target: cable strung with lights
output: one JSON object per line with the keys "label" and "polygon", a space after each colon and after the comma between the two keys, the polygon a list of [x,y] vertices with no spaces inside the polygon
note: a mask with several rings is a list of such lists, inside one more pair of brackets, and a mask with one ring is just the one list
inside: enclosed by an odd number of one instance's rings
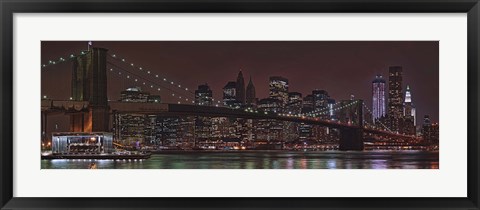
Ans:
{"label": "cable strung with lights", "polygon": [[70,61],[74,60],[75,59],[80,56],[85,55],[85,52],[82,51],[79,55],[71,54],[67,56],[61,57],[57,59],[51,60],[49,60],[47,64],[42,64],[41,67],[42,69],[47,67],[50,66],[51,66],[64,63]]}
{"label": "cable strung with lights", "polygon": [[[317,112],[313,114],[309,115],[315,117],[319,115],[324,115],[328,114],[333,111],[336,111],[350,107],[358,103],[358,101],[353,101],[340,107],[334,108],[329,108],[322,112]],[[339,104],[342,102],[338,102],[336,103],[335,104],[335,105]]]}
{"label": "cable strung with lights", "polygon": [[[117,77],[123,79],[127,79],[133,81],[134,84],[145,87],[145,89],[150,89],[159,92],[163,92],[161,91],[165,89],[154,82],[153,82],[145,78],[139,77],[136,75],[123,69],[115,67],[110,67],[109,69],[108,67],[108,72]],[[184,101],[187,103],[195,103],[194,99],[185,96],[174,92],[175,93],[171,93],[171,96],[180,100],[176,102],[179,104],[183,102],[180,101]],[[173,92],[173,91],[167,88],[166,90],[169,90]]]}
{"label": "cable strung with lights", "polygon": [[342,103],[340,102],[336,102],[336,103],[332,105],[332,107],[327,107],[319,110],[315,110],[304,114],[304,115],[313,116],[328,114],[331,111],[333,111],[333,107],[334,107]]}
{"label": "cable strung with lights", "polygon": [[[381,126],[385,129],[390,132],[392,132],[392,130],[385,125],[380,121],[378,121]],[[369,114],[373,115],[373,113],[364,103],[363,105],[365,109],[366,109]]]}
{"label": "cable strung with lights", "polygon": [[171,85],[172,86],[187,92],[191,94],[196,94],[193,92],[188,88],[183,86],[177,82],[175,82],[172,80],[168,79],[165,77],[158,74],[155,74],[151,72],[151,71],[144,68],[136,65],[133,63],[127,63],[127,61],[125,58],[121,58],[116,54],[109,54],[111,53],[107,54],[112,58],[128,65],[132,68],[139,71],[144,73],[150,76],[154,76],[154,78],[161,80],[166,83]]}
{"label": "cable strung with lights", "polygon": [[[128,64],[127,60],[124,58],[122,58],[116,54],[108,54],[109,56],[110,57],[127,65],[131,68],[137,71],[144,73],[146,76],[151,77],[160,81],[170,86],[171,87],[168,87],[152,81],[153,80],[148,80],[151,82],[149,83],[154,83],[155,85],[160,86],[175,93],[171,95],[174,96],[176,92],[176,94],[182,95],[182,96],[187,98],[192,96],[187,96],[175,90],[181,90],[189,94],[195,95],[196,94],[189,89],[190,88],[185,87],[178,83],[157,74],[152,73],[151,71],[146,69],[142,67],[138,67],[133,63]],[[213,102],[217,107],[222,105],[222,102],[213,98],[212,97]],[[121,67],[111,62],[108,62],[109,64],[116,65],[117,69]],[[127,69],[121,68],[122,70],[128,71]],[[128,73],[133,74],[133,71]],[[142,77],[141,76],[137,74],[138,77]],[[194,104],[194,100],[192,100],[193,102]]]}

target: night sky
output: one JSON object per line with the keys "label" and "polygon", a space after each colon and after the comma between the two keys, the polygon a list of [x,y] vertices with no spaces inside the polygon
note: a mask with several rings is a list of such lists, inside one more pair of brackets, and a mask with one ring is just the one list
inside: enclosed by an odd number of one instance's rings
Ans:
{"label": "night sky", "polygon": [[[382,74],[388,83],[388,66],[403,65],[403,87],[410,86],[412,93],[412,99],[417,111],[417,123],[421,124],[424,115],[428,114],[434,122],[438,122],[439,108],[439,42],[415,41],[405,41],[379,42],[365,41],[360,42],[346,41],[333,42],[329,41],[217,41],[193,41],[117,42],[93,41],[93,46],[107,48],[111,54],[115,54],[151,72],[195,91],[198,85],[206,83],[212,88],[215,99],[222,99],[222,87],[229,81],[235,81],[238,71],[241,69],[245,78],[245,87],[251,75],[259,99],[268,97],[268,80],[270,76],[281,76],[289,79],[289,92],[300,92],[305,96],[315,89],[326,89],[330,96],[336,100],[349,99],[352,94],[358,99],[363,99],[370,108],[372,98],[371,83],[377,74]],[[70,86],[72,63],[68,62],[42,68],[42,94],[54,99],[65,100],[70,97]],[[41,64],[47,64],[49,60],[55,60],[87,49],[87,42],[43,41],[41,45]],[[108,81],[108,96],[110,100],[118,100],[122,90],[135,84],[132,80],[122,79],[109,74]],[[178,102],[171,97],[171,92],[153,91],[140,85],[143,89],[162,96],[163,101],[173,103]],[[126,70],[129,66],[117,61],[111,61]]]}

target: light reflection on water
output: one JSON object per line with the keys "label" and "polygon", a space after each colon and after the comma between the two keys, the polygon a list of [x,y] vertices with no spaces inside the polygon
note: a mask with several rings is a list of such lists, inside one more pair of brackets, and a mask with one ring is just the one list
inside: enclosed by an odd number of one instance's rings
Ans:
{"label": "light reflection on water", "polygon": [[41,165],[42,169],[87,169],[92,162],[96,163],[98,169],[439,169],[439,159],[438,152],[412,151],[375,151],[353,152],[330,151],[312,152],[270,151],[249,151],[247,152],[185,152],[157,154],[153,154],[150,159],[141,161],[109,160],[42,160]]}

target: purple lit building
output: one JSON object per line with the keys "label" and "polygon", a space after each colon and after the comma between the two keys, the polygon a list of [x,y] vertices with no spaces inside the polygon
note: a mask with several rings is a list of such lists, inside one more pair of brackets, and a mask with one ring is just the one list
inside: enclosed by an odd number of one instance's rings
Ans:
{"label": "purple lit building", "polygon": [[373,97],[372,106],[372,112],[373,122],[386,115],[385,106],[385,81],[382,77],[381,75],[377,75],[375,79],[372,82],[372,99]]}

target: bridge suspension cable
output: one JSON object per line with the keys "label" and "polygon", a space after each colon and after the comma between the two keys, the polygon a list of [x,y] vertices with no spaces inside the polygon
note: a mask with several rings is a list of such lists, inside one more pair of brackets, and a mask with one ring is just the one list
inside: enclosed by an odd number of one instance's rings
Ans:
{"label": "bridge suspension cable", "polygon": [[[380,121],[377,121],[383,128],[390,132],[392,132],[392,130],[385,125]],[[369,114],[373,115],[373,113],[364,103],[363,105],[365,109],[366,109]]]}
{"label": "bridge suspension cable", "polygon": [[80,56],[85,55],[84,51],[83,53],[82,51],[81,53],[77,55],[73,53],[69,55],[61,57],[60,57],[57,59],[49,60],[47,64],[42,64],[41,67],[43,69],[47,67],[63,63],[70,61],[71,61],[77,57]]}
{"label": "bridge suspension cable", "polygon": [[149,76],[155,76],[152,78],[162,80],[162,82],[164,82],[168,84],[174,88],[177,88],[183,91],[185,91],[191,94],[196,94],[187,87],[183,86],[177,82],[173,82],[175,81],[169,79],[164,76],[160,76],[162,75],[152,73],[152,71],[148,70],[147,69],[140,66],[138,66],[133,63],[128,64],[126,59],[125,58],[121,58],[116,54],[112,54],[108,53],[109,57],[113,58],[113,59],[121,62],[125,64],[130,66],[133,69],[143,73]]}
{"label": "bridge suspension cable", "polygon": [[[150,83],[154,83],[157,85],[176,93],[185,97],[189,97],[184,94],[180,93],[181,92],[177,90],[180,90],[189,94],[195,95],[195,94],[192,90],[188,88],[183,86],[177,82],[176,82],[158,74],[152,72],[152,71],[148,70],[144,67],[138,66],[133,63],[128,64],[127,60],[124,58],[122,58],[116,54],[111,54],[109,53],[108,55],[115,60],[127,65],[131,68],[136,71],[141,72],[146,76],[154,78],[152,79],[155,80],[159,80],[162,84],[162,82],[166,84],[167,84],[167,86],[163,85],[160,85],[160,83],[156,83],[151,80],[149,80]],[[217,106],[222,105],[221,101],[214,98],[212,98],[212,102]],[[113,62],[109,62],[110,64],[115,65]],[[142,77],[141,76],[137,74],[138,77]],[[122,67],[123,70],[128,71],[123,68]],[[128,73],[132,74],[134,73],[130,72]],[[172,87],[170,88],[166,87],[168,86]],[[118,64],[116,67],[119,68]]]}
{"label": "bridge suspension cable", "polygon": [[327,107],[319,110],[315,110],[304,114],[306,115],[310,115],[314,116],[327,114],[331,112],[329,111],[333,111],[333,107],[334,107],[340,104],[340,102],[336,102],[332,107]]}
{"label": "bridge suspension cable", "polygon": [[192,102],[190,103],[195,103],[193,96],[187,96],[176,91],[171,89],[171,88],[160,85],[156,82],[144,77],[140,76],[137,74],[133,73],[130,71],[118,66],[115,64],[108,62],[106,63],[110,65],[112,65],[108,68],[108,72],[110,72],[114,75],[120,78],[125,79],[131,79],[135,84],[143,86],[150,89],[157,90],[155,91],[160,92],[163,90],[167,90],[172,92],[171,95],[172,97],[177,98],[181,101]]}
{"label": "bridge suspension cable", "polygon": [[[313,116],[320,115],[324,115],[330,113],[330,111],[336,111],[350,107],[358,103],[358,101],[353,101],[349,103],[342,106],[331,109],[329,107],[328,109],[326,108],[324,109],[325,111],[318,110],[320,111],[318,112],[312,115],[315,115]],[[341,104],[341,102],[336,102],[338,103],[334,103],[336,104],[334,105]]]}

